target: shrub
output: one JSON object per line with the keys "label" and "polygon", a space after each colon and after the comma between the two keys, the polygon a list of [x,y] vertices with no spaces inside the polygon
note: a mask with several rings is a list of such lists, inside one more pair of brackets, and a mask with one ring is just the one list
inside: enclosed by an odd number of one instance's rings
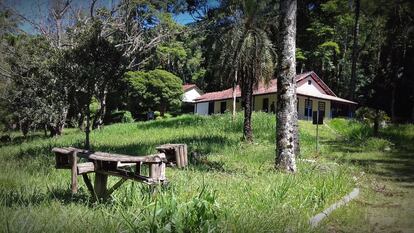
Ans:
{"label": "shrub", "polygon": [[386,139],[378,138],[373,137],[366,140],[364,144],[364,149],[368,151],[381,151],[386,150],[392,146],[392,143]]}
{"label": "shrub", "polygon": [[118,123],[129,123],[134,122],[134,118],[132,116],[131,112],[127,111],[116,111],[111,113],[111,122]]}

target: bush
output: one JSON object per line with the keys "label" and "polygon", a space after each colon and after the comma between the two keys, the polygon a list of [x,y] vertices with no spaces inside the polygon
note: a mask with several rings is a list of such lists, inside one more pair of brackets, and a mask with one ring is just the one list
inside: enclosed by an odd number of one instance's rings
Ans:
{"label": "bush", "polygon": [[111,122],[116,123],[129,123],[134,122],[134,119],[131,113],[132,112],[126,111],[116,111],[111,114]]}
{"label": "bush", "polygon": [[158,120],[172,118],[172,115],[169,113],[165,113],[164,116],[161,116],[159,111],[155,111],[154,114],[156,120]]}
{"label": "bush", "polygon": [[392,145],[392,143],[385,139],[372,137],[366,140],[366,141],[364,144],[364,149],[368,151],[383,151],[389,149]]}

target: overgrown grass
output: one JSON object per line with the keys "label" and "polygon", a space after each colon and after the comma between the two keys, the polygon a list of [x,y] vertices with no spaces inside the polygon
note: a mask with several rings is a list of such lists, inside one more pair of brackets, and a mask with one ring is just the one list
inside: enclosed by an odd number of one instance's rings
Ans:
{"label": "overgrown grass", "polygon": [[[319,155],[314,152],[314,139],[315,131],[310,122],[300,122],[301,149],[303,158],[317,158],[320,162],[315,164],[298,161],[299,172],[294,175],[274,171],[275,149],[275,116],[263,113],[254,113],[253,124],[255,143],[247,144],[241,142],[243,117],[239,115],[234,123],[229,114],[205,117],[188,115],[157,121],[110,125],[101,130],[91,133],[91,143],[95,150],[135,155],[143,155],[154,153],[156,146],[166,143],[186,143],[190,151],[195,151],[203,156],[184,170],[168,168],[166,173],[171,185],[153,193],[144,185],[129,181],[113,194],[112,199],[106,203],[91,203],[87,190],[82,181],[79,194],[71,196],[70,191],[70,176],[68,170],[55,170],[54,165],[54,158],[50,150],[56,146],[82,146],[83,134],[75,129],[66,130],[64,135],[55,139],[44,138],[40,136],[18,144],[12,142],[1,146],[0,195],[0,223],[4,232],[68,232],[91,231],[109,232],[118,231],[141,232],[209,232],[214,231],[229,232],[279,232],[292,231],[296,232],[311,231],[308,226],[309,218],[335,202],[351,190],[355,184],[352,176],[358,171],[353,165],[325,163],[325,155],[341,149],[337,147],[337,135],[334,130],[348,138],[352,138],[353,123],[332,121],[329,128],[320,126],[321,148]],[[116,182],[117,178],[109,178],[110,185]],[[344,127],[339,124],[351,124],[352,127]]]}

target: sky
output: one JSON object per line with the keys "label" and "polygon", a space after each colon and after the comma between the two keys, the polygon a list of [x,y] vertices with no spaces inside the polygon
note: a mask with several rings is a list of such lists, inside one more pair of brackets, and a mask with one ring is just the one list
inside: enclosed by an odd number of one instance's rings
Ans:
{"label": "sky", "polygon": [[[21,14],[36,21],[40,21],[47,16],[48,12],[47,11],[49,4],[49,0],[3,0],[4,5],[13,9],[17,11]],[[195,21],[189,13],[182,13],[173,16],[177,23],[184,25]],[[20,28],[28,33],[35,33],[35,30],[31,24],[24,21],[20,27]],[[104,6],[109,7],[113,4],[113,0],[98,0],[97,4],[95,9]],[[72,4],[76,7],[77,6],[89,6],[90,0],[73,0]],[[218,4],[217,0],[212,0],[208,3],[213,6]]]}

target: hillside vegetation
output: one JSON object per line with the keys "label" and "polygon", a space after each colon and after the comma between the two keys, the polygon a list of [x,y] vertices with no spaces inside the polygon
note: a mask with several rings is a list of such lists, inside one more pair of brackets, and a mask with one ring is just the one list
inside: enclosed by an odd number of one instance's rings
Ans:
{"label": "hillside vegetation", "polygon": [[[310,122],[300,121],[300,133],[302,158],[315,159],[316,163],[298,161],[298,173],[293,175],[274,171],[275,116],[264,113],[254,113],[253,118],[254,144],[241,143],[243,117],[239,115],[234,123],[228,114],[207,117],[188,115],[157,121],[109,125],[91,134],[91,144],[94,150],[134,155],[145,155],[156,152],[155,147],[165,143],[186,143],[190,152],[196,152],[201,156],[191,160],[190,166],[184,170],[169,167],[166,174],[170,184],[153,192],[144,184],[128,181],[105,203],[92,203],[84,183],[79,180],[81,187],[79,193],[73,196],[70,192],[70,175],[68,170],[55,170],[51,148],[59,146],[82,146],[84,134],[76,129],[67,129],[62,137],[50,139],[35,133],[23,141],[16,134],[14,140],[0,147],[1,164],[0,177],[0,223],[4,232],[88,232],[92,231],[107,232],[121,231],[138,232],[193,232],[197,231],[248,232],[296,232],[311,231],[308,225],[309,218],[318,213],[344,196],[363,180],[360,173],[366,168],[352,160],[358,156],[371,158],[389,149],[400,148],[412,151],[414,126],[389,127],[383,134],[383,139],[371,138],[368,129],[358,123],[344,120],[334,120],[320,127],[321,144],[319,154],[315,153],[315,128]],[[355,216],[362,213],[360,208],[353,207],[335,214],[346,219],[353,217],[353,222],[343,223],[328,219],[317,231],[331,227],[346,228],[358,222]],[[402,145],[392,145],[393,139],[397,139]],[[109,185],[114,184],[118,179],[110,178]]]}

